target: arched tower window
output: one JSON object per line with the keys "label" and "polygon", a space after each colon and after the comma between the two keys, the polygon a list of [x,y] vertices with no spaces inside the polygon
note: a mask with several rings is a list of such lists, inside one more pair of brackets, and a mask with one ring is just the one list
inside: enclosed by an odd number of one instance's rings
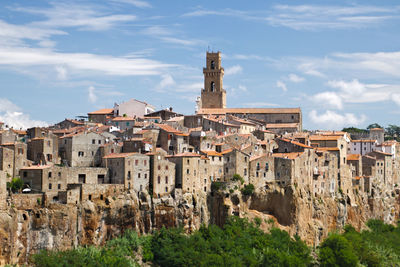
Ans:
{"label": "arched tower window", "polygon": [[215,69],[215,62],[213,61],[211,61],[211,69]]}
{"label": "arched tower window", "polygon": [[211,87],[210,88],[211,92],[214,92],[215,90],[215,82],[211,82]]}

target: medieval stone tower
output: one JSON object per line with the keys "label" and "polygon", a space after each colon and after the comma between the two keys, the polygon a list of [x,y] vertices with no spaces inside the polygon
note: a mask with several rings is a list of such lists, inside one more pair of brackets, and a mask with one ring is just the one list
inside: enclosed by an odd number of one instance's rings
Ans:
{"label": "medieval stone tower", "polygon": [[201,108],[226,108],[226,92],[223,88],[223,80],[224,70],[221,66],[221,53],[207,52],[206,57],[206,68],[203,68],[204,80],[204,88],[201,93]]}

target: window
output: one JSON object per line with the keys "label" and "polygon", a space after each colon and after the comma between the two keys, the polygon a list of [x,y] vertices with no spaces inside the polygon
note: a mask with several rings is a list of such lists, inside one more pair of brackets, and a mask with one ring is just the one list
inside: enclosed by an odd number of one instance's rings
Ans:
{"label": "window", "polygon": [[135,160],[135,166],[139,165],[138,164],[138,160]]}
{"label": "window", "polygon": [[266,163],[265,166],[265,171],[268,171],[269,169],[269,163]]}
{"label": "window", "polygon": [[138,178],[142,177],[141,176],[140,172],[139,174],[138,172]]}
{"label": "window", "polygon": [[212,81],[211,84],[210,88],[211,92],[214,92],[215,90],[215,82]]}
{"label": "window", "polygon": [[147,179],[147,173],[145,173],[144,176],[145,179]]}
{"label": "window", "polygon": [[161,181],[161,177],[159,176],[158,176],[158,183],[159,185]]}
{"label": "window", "polygon": [[167,164],[165,167],[165,170],[169,170],[167,169],[169,168]]}
{"label": "window", "polygon": [[83,157],[84,156],[84,152],[83,151],[79,151],[78,153],[78,157]]}
{"label": "window", "polygon": [[95,139],[92,139],[92,144],[95,144]]}
{"label": "window", "polygon": [[168,192],[168,187],[165,187],[165,192]]}
{"label": "window", "polygon": [[131,173],[132,172],[128,171],[127,178],[130,179],[131,177]]}
{"label": "window", "polygon": [[168,176],[165,176],[165,183],[168,184]]}
{"label": "window", "polygon": [[191,173],[190,172],[188,168],[187,170],[187,174]]}
{"label": "window", "polygon": [[47,141],[47,146],[51,146],[51,142],[49,141]]}
{"label": "window", "polygon": [[158,170],[161,170],[161,166],[159,164],[158,166]]}
{"label": "window", "polygon": [[61,172],[58,172],[58,177],[61,177]]}
{"label": "window", "polygon": [[215,62],[213,61],[211,61],[211,65],[210,63],[211,69],[215,69]]}
{"label": "window", "polygon": [[247,170],[248,169],[244,168],[244,176],[248,175],[247,174]]}
{"label": "window", "polygon": [[52,184],[50,182],[48,186],[49,188],[50,191],[52,188]]}
{"label": "window", "polygon": [[52,176],[52,172],[49,172],[48,175],[49,178],[53,177]]}
{"label": "window", "polygon": [[61,184],[58,184],[58,188],[60,191],[61,187]]}
{"label": "window", "polygon": [[194,174],[196,177],[196,170],[194,170]]}
{"label": "window", "polygon": [[187,163],[188,165],[190,162],[188,158]]}
{"label": "window", "polygon": [[147,164],[147,160],[144,160],[144,166],[148,165]]}
{"label": "window", "polygon": [[18,149],[18,154],[23,154],[24,152],[25,151],[21,148]]}
{"label": "window", "polygon": [[98,144],[101,144],[101,140],[98,140]]}

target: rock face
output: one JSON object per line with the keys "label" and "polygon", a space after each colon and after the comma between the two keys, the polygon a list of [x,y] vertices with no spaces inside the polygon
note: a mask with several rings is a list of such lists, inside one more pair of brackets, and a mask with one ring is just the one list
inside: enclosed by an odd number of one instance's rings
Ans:
{"label": "rock face", "polygon": [[107,197],[102,200],[86,201],[76,205],[70,205],[51,203],[27,207],[14,207],[10,205],[8,209],[0,211],[0,264],[13,263],[26,264],[30,255],[42,249],[54,249],[63,250],[82,245],[102,245],[108,240],[121,234],[129,228],[143,234],[165,227],[183,226],[188,233],[197,229],[203,224],[223,225],[229,215],[235,215],[252,219],[257,217],[261,219],[260,227],[266,231],[274,225],[288,231],[292,235],[298,235],[310,245],[318,245],[330,231],[339,230],[346,224],[351,224],[359,230],[365,227],[365,222],[372,218],[378,218],[393,224],[399,217],[400,203],[398,194],[394,192],[383,193],[372,198],[362,194],[343,195],[339,193],[329,196],[314,196],[307,189],[290,186],[283,188],[273,186],[267,189],[258,190],[251,196],[242,196],[239,190],[227,192],[214,192],[208,195],[183,194],[177,189],[174,196],[153,199],[147,194],[126,193],[115,198]]}

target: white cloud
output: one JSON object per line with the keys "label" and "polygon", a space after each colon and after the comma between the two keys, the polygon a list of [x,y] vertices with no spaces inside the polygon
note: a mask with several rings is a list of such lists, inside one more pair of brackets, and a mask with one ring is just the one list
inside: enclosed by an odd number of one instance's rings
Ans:
{"label": "white cloud", "polygon": [[167,28],[163,26],[150,26],[143,30],[142,33],[151,37],[156,38],[164,42],[168,43],[177,44],[185,46],[203,45],[204,41],[200,40],[190,39],[177,38],[177,33],[176,33],[169,28]]}
{"label": "white cloud", "polygon": [[349,113],[341,114],[328,110],[323,113],[319,113],[315,110],[313,110],[309,113],[309,117],[312,122],[320,127],[324,127],[327,129],[335,129],[342,128],[346,126],[357,126],[363,123],[366,119],[366,115],[361,115],[358,118],[355,114]]}
{"label": "white cloud", "polygon": [[247,92],[248,91],[246,86],[242,85],[239,85],[238,88],[240,91]]}
{"label": "white cloud", "polygon": [[111,1],[125,4],[129,4],[140,8],[148,8],[152,7],[151,4],[145,1],[137,0],[111,0]]}
{"label": "white cloud", "polygon": [[241,73],[243,69],[242,68],[240,65],[235,65],[231,67],[230,67],[225,70],[225,75],[233,75]]}
{"label": "white cloud", "polygon": [[343,108],[343,104],[342,99],[337,93],[333,92],[324,92],[317,94],[314,96],[312,98],[313,101],[323,106],[333,107],[334,108],[341,109]]}
{"label": "white cloud", "polygon": [[279,88],[280,88],[285,92],[288,90],[286,84],[283,82],[279,80],[276,82],[276,86]]}
{"label": "white cloud", "polygon": [[92,86],[91,85],[88,89],[88,101],[92,103],[95,103],[97,100],[97,96],[95,90],[96,89]]}
{"label": "white cloud", "polygon": [[20,47],[18,48],[5,48],[0,46],[0,65],[11,65],[19,67],[40,66],[65,66],[72,72],[74,69],[79,75],[83,71],[96,72],[100,72],[104,74],[121,76],[140,75],[155,75],[160,73],[167,68],[173,66],[156,61],[142,58],[130,58],[116,57],[105,55],[98,55],[86,53],[60,53],[45,49]]}
{"label": "white cloud", "polygon": [[357,5],[349,6],[333,6],[311,5],[276,5],[269,16],[264,19],[272,25],[287,27],[296,30],[310,30],[333,29],[358,28],[362,28],[379,24],[393,19],[397,17],[398,19],[398,7],[392,7],[364,6]]}
{"label": "white cloud", "polygon": [[155,91],[160,92],[162,92],[167,88],[176,84],[174,79],[173,78],[170,74],[164,74],[163,73],[162,78],[158,85],[156,86]]}
{"label": "white cloud", "polygon": [[30,23],[33,26],[52,28],[67,27],[75,27],[84,30],[96,31],[107,30],[121,23],[136,20],[136,15],[116,14],[109,15],[96,9],[95,6],[72,4],[73,3],[52,2],[50,8],[33,8],[25,7],[13,8],[13,10],[32,14],[41,15],[47,18],[47,20],[37,21]]}
{"label": "white cloud", "polygon": [[305,81],[305,79],[304,78],[299,76],[295,74],[289,74],[288,78],[291,82],[298,83]]}
{"label": "white cloud", "polygon": [[0,121],[4,122],[6,126],[7,125],[16,129],[21,129],[19,128],[25,129],[37,126],[48,126],[47,122],[42,121],[32,120],[29,115],[24,113],[19,107],[7,99],[5,98],[0,98]]}
{"label": "white cloud", "polygon": [[56,66],[57,77],[59,80],[63,80],[67,79],[67,69],[65,67],[61,66]]}
{"label": "white cloud", "polygon": [[201,88],[205,87],[204,86],[204,83],[200,82],[194,82],[192,83],[187,83],[178,85],[174,91],[177,92],[200,92]]}

